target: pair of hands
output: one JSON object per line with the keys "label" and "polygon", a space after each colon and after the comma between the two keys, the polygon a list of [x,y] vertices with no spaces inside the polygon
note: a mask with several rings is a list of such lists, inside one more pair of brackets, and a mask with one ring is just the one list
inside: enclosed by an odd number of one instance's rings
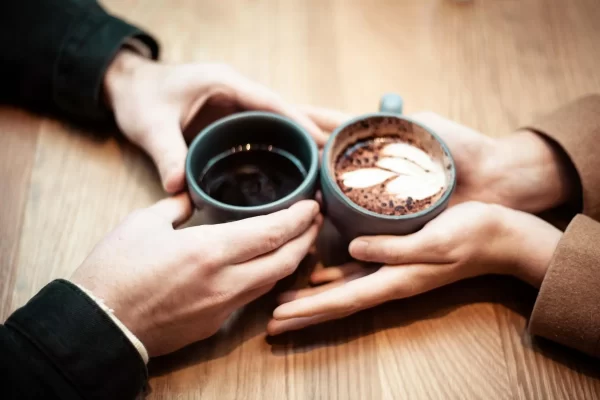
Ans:
{"label": "pair of hands", "polygon": [[[532,134],[513,136],[514,144],[492,139],[433,114],[425,113],[413,117],[438,132],[448,144],[456,160],[459,180],[453,203],[464,203],[449,209],[416,234],[400,237],[357,238],[349,248],[355,259],[384,264],[381,268],[372,268],[359,263],[316,271],[311,278],[314,283],[326,283],[321,286],[283,294],[267,330],[273,334],[344,316],[388,300],[410,296],[467,277],[488,273],[509,273],[539,285],[561,232],[531,215],[499,206],[465,201],[476,200],[502,204],[532,212],[548,208],[563,201],[568,187],[549,183],[547,174],[561,178],[564,173],[555,161],[555,153],[544,140]],[[271,289],[277,281],[293,272],[314,242],[322,220],[316,202],[305,201],[279,213],[232,223],[175,230],[175,226],[189,217],[192,208],[186,195],[178,195],[134,213],[98,245],[71,279],[104,299],[123,323],[143,342],[151,356],[164,354],[214,334],[233,311]],[[332,130],[347,118],[344,114],[318,109],[298,110],[265,88],[249,81],[226,66],[207,64],[170,66],[149,62],[131,53],[122,52],[108,69],[105,82],[106,97],[124,134],[154,159],[167,192],[174,193],[184,188],[184,166],[187,149],[181,127],[197,122],[204,124],[228,113],[246,109],[266,110],[286,115],[303,125],[321,145],[328,137],[322,132]],[[533,240],[537,253],[523,260],[523,251]]]}
{"label": "pair of hands", "polygon": [[[540,286],[562,234],[560,230],[530,213],[537,213],[565,203],[574,192],[577,179],[569,162],[552,142],[532,132],[524,131],[498,139],[494,139],[432,113],[421,113],[411,116],[415,120],[433,129],[448,145],[455,159],[458,180],[456,190],[451,201],[451,207],[416,233],[404,236],[381,236],[357,238],[349,244],[349,252],[357,261],[341,266],[316,270],[310,277],[311,283],[318,286],[282,293],[279,298],[280,306],[276,308],[266,330],[272,335],[343,317],[388,301],[413,296],[456,281],[484,274],[501,274],[512,275],[536,287]],[[332,114],[327,119],[332,127],[344,122]]]}
{"label": "pair of hands", "polygon": [[[189,197],[184,193],[161,201],[150,207],[134,212],[101,242],[95,248],[70,279],[103,299],[125,326],[142,341],[151,357],[166,354],[215,333],[232,312],[267,292],[280,280],[294,271],[315,241],[322,222],[317,201],[302,201],[284,211],[231,223],[174,229],[190,217],[193,209]],[[241,110],[260,110],[273,112],[289,117],[305,127],[320,146],[328,137],[306,113],[287,103],[268,89],[243,77],[228,66],[217,64],[168,65],[155,63],[128,51],[121,51],[109,67],[104,82],[106,104],[113,110],[117,124],[127,138],[147,152],[156,164],[164,189],[171,194],[183,191],[185,184],[185,162],[187,147],[183,128],[192,126],[195,132],[216,119]]]}

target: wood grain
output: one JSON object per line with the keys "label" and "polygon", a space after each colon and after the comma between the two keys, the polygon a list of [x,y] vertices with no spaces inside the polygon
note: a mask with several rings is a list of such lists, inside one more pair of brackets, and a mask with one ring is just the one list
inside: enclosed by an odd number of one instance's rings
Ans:
{"label": "wood grain", "polygon": [[[149,30],[161,40],[163,59],[171,62],[212,61],[230,63],[249,78],[265,83],[293,102],[321,105],[356,113],[375,110],[380,94],[393,90],[405,97],[407,113],[429,109],[493,136],[504,135],[542,113],[585,93],[600,91],[600,23],[598,0],[505,0],[501,1],[405,0],[103,0],[108,9]],[[600,399],[600,370],[598,362],[560,346],[530,338],[526,332],[527,317],[535,300],[535,292],[515,280],[486,277],[462,282],[410,299],[394,302],[338,321],[275,338],[265,338],[264,329],[273,308],[273,294],[242,309],[217,336],[151,362],[151,399],[566,399]],[[0,316],[4,318],[54,277],[68,277],[98,240],[131,210],[146,205],[163,196],[156,173],[146,157],[128,145],[113,139],[95,140],[66,124],[4,107],[0,111],[0,178],[3,196],[0,208]],[[301,285],[307,264],[296,279]]]}

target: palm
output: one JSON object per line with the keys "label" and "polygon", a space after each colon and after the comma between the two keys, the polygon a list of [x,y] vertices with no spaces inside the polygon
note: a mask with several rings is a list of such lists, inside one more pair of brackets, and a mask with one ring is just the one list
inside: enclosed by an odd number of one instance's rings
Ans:
{"label": "palm", "polygon": [[[483,247],[477,238],[489,238],[493,236],[495,207],[478,202],[465,202],[447,210],[417,233],[403,237],[383,236],[371,238],[375,241],[358,258],[367,262],[384,264],[378,268],[356,261],[337,267],[330,267],[315,271],[311,277],[311,282],[320,286],[283,293],[280,298],[281,306],[273,312],[275,319],[269,323],[269,332],[273,334],[296,329],[328,320],[341,318],[353,313],[391,300],[410,297],[465,278],[486,273],[493,266],[478,261],[476,254],[481,253]],[[352,256],[358,256],[350,245]]]}

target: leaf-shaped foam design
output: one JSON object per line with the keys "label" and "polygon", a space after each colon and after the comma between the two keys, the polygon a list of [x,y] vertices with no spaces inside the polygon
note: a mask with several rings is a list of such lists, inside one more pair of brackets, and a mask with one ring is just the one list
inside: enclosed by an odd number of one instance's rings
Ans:
{"label": "leaf-shaped foam design", "polygon": [[398,174],[415,176],[422,175],[428,173],[422,167],[413,162],[403,158],[389,157],[385,157],[380,159],[376,163],[376,165],[381,168],[392,171]]}
{"label": "leaf-shaped foam design", "polygon": [[365,188],[379,184],[396,175],[396,173],[376,168],[363,168],[356,170],[347,172],[342,175],[343,184],[347,187],[354,188]]}
{"label": "leaf-shaped foam design", "polygon": [[386,186],[386,191],[401,198],[406,198],[411,197],[415,200],[422,200],[434,195],[444,186],[440,181],[439,177],[433,174],[426,174],[418,176],[402,175],[389,182]]}
{"label": "leaf-shaped foam design", "polygon": [[416,164],[427,171],[433,171],[437,168],[429,155],[420,149],[411,145],[404,143],[392,143],[383,147],[381,155],[405,159]]}

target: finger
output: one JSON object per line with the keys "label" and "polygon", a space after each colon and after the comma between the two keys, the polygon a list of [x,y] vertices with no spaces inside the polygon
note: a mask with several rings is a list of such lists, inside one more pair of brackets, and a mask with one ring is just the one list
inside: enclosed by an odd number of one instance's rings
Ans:
{"label": "finger", "polygon": [[244,306],[269,292],[275,285],[275,283],[271,283],[266,285],[258,287],[254,289],[241,293],[232,303],[236,309]]}
{"label": "finger", "polygon": [[169,193],[175,193],[182,190],[185,185],[185,161],[187,153],[187,147],[178,122],[175,118],[173,121],[166,121],[140,137],[137,144],[145,150],[153,160],[159,172],[164,189]]}
{"label": "finger", "polygon": [[181,231],[191,237],[195,241],[205,243],[205,248],[210,248],[212,256],[218,258],[220,263],[237,264],[276,250],[291,240],[305,232],[313,223],[319,212],[318,204],[312,200],[306,200],[297,203],[287,209],[271,214],[218,225],[191,227]]}
{"label": "finger", "polygon": [[353,313],[363,309],[371,307],[391,299],[393,283],[387,279],[386,274],[376,273],[351,281],[343,285],[313,296],[301,298],[297,300],[287,303],[281,305],[275,309],[273,315],[275,319],[282,320],[293,318],[306,317],[311,317],[319,314],[328,313]]}
{"label": "finger", "polygon": [[361,263],[355,262],[350,262],[339,266],[335,266],[319,269],[313,272],[310,277],[311,284],[319,284],[345,278],[355,274],[365,272],[365,274],[374,272],[376,268],[366,266]]}
{"label": "finger", "polygon": [[307,230],[303,234],[287,243],[273,252],[240,264],[233,265],[224,274],[230,275],[229,279],[233,282],[240,282],[243,291],[274,283],[293,273],[305,256],[306,256],[317,237],[320,227],[322,221],[317,221]]}
{"label": "finger", "polygon": [[254,82],[236,73],[231,73],[225,80],[231,87],[235,91],[237,103],[245,109],[270,111],[287,117],[295,121],[307,130],[319,146],[323,146],[329,137],[314,122],[297,108],[286,102],[279,96],[264,86]]}
{"label": "finger", "polygon": [[298,330],[309,326],[336,319],[341,319],[351,314],[349,313],[329,313],[308,317],[298,318],[294,318],[286,320],[278,320],[274,319],[270,320],[267,326],[267,333],[272,336],[278,335],[288,331]]}
{"label": "finger", "polygon": [[379,304],[390,300],[414,296],[459,280],[468,277],[468,272],[454,264],[413,264],[404,266],[385,266],[376,272],[325,292],[309,297],[302,298],[282,305],[275,309],[273,315],[275,319],[282,320],[293,318],[310,317],[326,313],[343,313],[347,315]]}
{"label": "finger", "polygon": [[324,132],[332,132],[340,125],[348,121],[351,117],[350,115],[343,112],[324,108],[307,105],[304,105],[299,107],[301,111],[319,126]]}
{"label": "finger", "polygon": [[307,288],[298,290],[293,290],[285,292],[279,295],[277,299],[278,303],[282,304],[286,303],[302,298],[316,295],[332,289],[336,287],[341,286],[353,280],[358,279],[365,276],[370,273],[366,271],[361,271],[353,274],[346,275],[344,277],[320,286]]}
{"label": "finger", "polygon": [[352,241],[349,246],[350,255],[356,259],[363,261],[380,263],[389,265],[415,263],[432,263],[445,261],[444,256],[439,250],[441,249],[437,242],[439,239],[433,237],[428,237],[426,231],[420,231],[416,233],[404,236],[380,236],[360,237]]}
{"label": "finger", "polygon": [[175,227],[183,223],[192,215],[193,209],[191,202],[187,193],[183,193],[176,196],[167,198],[159,201],[146,209],[149,211],[154,213],[169,222]]}
{"label": "finger", "polygon": [[449,125],[451,126],[456,125],[456,123],[441,116],[433,112],[427,111],[422,111],[410,115],[410,118],[417,122],[422,124],[437,132],[438,131],[447,129]]}

